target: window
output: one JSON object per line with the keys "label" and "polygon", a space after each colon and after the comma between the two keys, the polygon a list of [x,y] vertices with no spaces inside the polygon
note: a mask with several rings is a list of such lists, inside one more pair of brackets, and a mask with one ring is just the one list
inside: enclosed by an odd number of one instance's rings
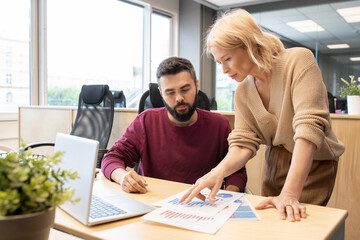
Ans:
{"label": "window", "polygon": [[77,105],[78,95],[83,84],[108,84],[111,90],[123,90],[126,97],[127,107],[136,107],[142,92],[143,78],[144,14],[144,7],[116,0],[79,0],[75,1],[69,0],[52,0],[47,2],[47,65],[48,105]]}
{"label": "window", "polygon": [[7,48],[8,48],[6,52],[5,53],[5,60],[6,66],[11,66],[13,62],[12,60],[12,56],[14,51],[13,48],[12,50],[13,44],[8,44]]}
{"label": "window", "polygon": [[223,72],[222,67],[220,64],[216,63],[216,94],[217,108],[218,110],[229,111],[233,111],[234,109],[234,95],[237,84],[237,82],[229,77],[225,74]]}
{"label": "window", "polygon": [[12,85],[12,74],[11,73],[7,73],[6,76],[6,84],[8,85]]}
{"label": "window", "polygon": [[151,39],[151,82],[157,82],[156,73],[157,68],[161,61],[169,57],[170,57],[171,29],[171,16],[157,12],[153,12],[151,20],[151,28],[152,32]]}
{"label": "window", "polygon": [[12,92],[8,92],[6,95],[6,102],[8,103],[12,103],[13,101],[13,93]]}
{"label": "window", "polygon": [[30,101],[30,93],[29,89],[30,83],[30,50],[30,0],[20,0],[16,1],[8,0],[2,0],[0,3],[0,112],[16,112],[19,105],[29,105]]}
{"label": "window", "polygon": [[[108,84],[113,91],[123,90],[126,98],[127,107],[136,108],[143,91],[147,90],[147,85],[155,75],[156,68],[160,61],[176,52],[177,42],[176,32],[178,22],[175,2],[164,6],[155,0],[73,0],[1,0],[0,5],[0,115],[5,112],[17,112],[18,106],[30,104],[76,106],[81,86],[85,84]],[[153,3],[162,9],[153,11],[152,7]],[[8,92],[13,94],[9,102]],[[150,44],[152,35],[153,44]]]}

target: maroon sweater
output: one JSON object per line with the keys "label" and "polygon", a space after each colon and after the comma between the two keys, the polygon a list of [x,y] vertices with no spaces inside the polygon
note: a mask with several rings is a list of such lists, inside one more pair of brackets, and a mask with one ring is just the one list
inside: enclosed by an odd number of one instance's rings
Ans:
{"label": "maroon sweater", "polygon": [[[196,123],[190,126],[184,127],[173,126],[168,117],[166,108],[157,108],[147,110],[136,117],[119,140],[112,146],[102,161],[101,169],[105,176],[109,179],[113,170],[119,168],[134,167],[136,162],[140,162],[138,171],[140,175],[151,177],[180,182],[192,184],[199,178],[206,174],[220,162],[226,155],[228,148],[227,138],[231,130],[228,120],[222,115],[199,109],[195,109],[198,113],[198,119]],[[247,177],[245,167],[237,172],[225,179],[225,185],[234,185],[239,187],[243,192],[247,181]]]}

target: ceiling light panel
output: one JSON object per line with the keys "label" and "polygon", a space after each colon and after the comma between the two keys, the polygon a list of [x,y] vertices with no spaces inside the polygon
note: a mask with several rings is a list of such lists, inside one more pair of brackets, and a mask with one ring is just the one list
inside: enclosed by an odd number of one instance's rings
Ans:
{"label": "ceiling light panel", "polygon": [[347,44],[331,44],[326,46],[330,49],[343,49],[351,47]]}
{"label": "ceiling light panel", "polygon": [[302,20],[304,21],[300,21],[286,22],[286,24],[300,32],[317,32],[324,31],[324,28],[323,28],[315,22],[311,20]]}
{"label": "ceiling light panel", "polygon": [[335,10],[349,23],[360,22],[360,6],[357,7],[345,8]]}
{"label": "ceiling light panel", "polygon": [[237,6],[235,5],[242,6],[254,4],[258,4],[270,2],[279,1],[281,0],[205,0],[205,2],[207,2],[217,6],[221,8],[223,7],[232,6]]}
{"label": "ceiling light panel", "polygon": [[350,61],[360,61],[360,57],[350,57]]}

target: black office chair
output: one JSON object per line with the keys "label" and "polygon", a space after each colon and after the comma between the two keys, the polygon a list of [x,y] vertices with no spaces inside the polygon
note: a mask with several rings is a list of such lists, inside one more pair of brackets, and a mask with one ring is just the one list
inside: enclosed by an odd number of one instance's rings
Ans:
{"label": "black office chair", "polygon": [[335,113],[335,110],[334,97],[330,92],[327,92],[328,94],[329,110],[330,113]]}
{"label": "black office chair", "polygon": [[[150,108],[158,108],[166,106],[164,104],[158,88],[158,84],[156,83],[150,83],[149,86],[149,90],[145,91],[142,96],[139,103],[139,108],[138,112],[139,114],[143,111]],[[209,100],[206,94],[200,90],[199,89],[198,95],[198,99],[197,106],[198,108],[210,111],[210,105]]]}
{"label": "black office chair", "polygon": [[[106,148],[109,140],[112,128],[114,115],[114,97],[110,90],[108,85],[83,85],[79,97],[79,101],[76,118],[70,135],[73,135],[99,141],[99,151],[97,167],[101,167],[101,162],[103,155],[107,152]],[[47,142],[31,143],[23,148],[25,149],[45,146],[54,146],[54,143]]]}
{"label": "black office chair", "polygon": [[215,99],[215,97],[208,97],[210,105],[210,110],[217,110],[217,103]]}
{"label": "black office chair", "polygon": [[114,103],[115,103],[114,107],[119,108],[126,108],[126,98],[122,90],[118,91],[112,91],[114,98]]}

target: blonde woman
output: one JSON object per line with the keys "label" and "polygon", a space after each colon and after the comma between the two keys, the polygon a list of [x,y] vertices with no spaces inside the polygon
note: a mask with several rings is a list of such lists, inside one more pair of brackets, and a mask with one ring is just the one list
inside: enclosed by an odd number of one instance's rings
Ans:
{"label": "blonde woman", "polygon": [[207,38],[207,50],[222,67],[223,72],[239,83],[235,95],[235,126],[228,139],[229,143],[229,152],[220,164],[198,180],[194,186],[188,190],[181,200],[187,202],[196,196],[205,199],[199,192],[205,188],[211,188],[209,199],[213,203],[224,178],[242,168],[256,154],[260,144],[266,144],[265,159],[262,181],[261,194],[268,197],[255,208],[260,209],[270,205],[277,208],[281,219],[296,221],[306,217],[306,207],[300,203],[308,203],[320,205],[326,205],[332,193],[336,175],[338,159],[345,149],[343,144],[338,141],[331,128],[326,88],[323,82],[320,71],[312,52],[304,48],[294,48],[286,49],[278,38],[261,30],[249,13],[241,9],[237,9],[226,13],[216,21],[209,31]]}

